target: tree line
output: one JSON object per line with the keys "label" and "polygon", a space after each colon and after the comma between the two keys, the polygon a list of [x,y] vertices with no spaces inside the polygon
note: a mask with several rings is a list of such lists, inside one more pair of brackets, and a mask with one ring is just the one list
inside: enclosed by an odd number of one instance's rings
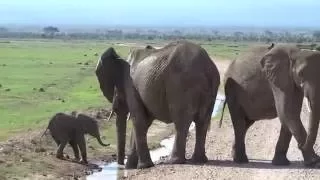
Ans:
{"label": "tree line", "polygon": [[273,32],[269,30],[265,30],[264,32],[245,32],[237,31],[229,33],[222,32],[215,30],[208,31],[204,32],[199,31],[191,32],[185,32],[176,29],[171,31],[160,31],[152,29],[148,29],[143,31],[139,30],[131,32],[126,32],[120,29],[101,30],[94,32],[66,32],[60,31],[58,27],[48,26],[43,28],[41,32],[23,32],[11,31],[4,27],[0,27],[0,38],[33,38],[56,39],[85,39],[108,40],[121,40],[126,39],[153,40],[157,39],[166,40],[173,40],[182,39],[199,40],[212,41],[217,40],[236,41],[234,42],[243,41],[266,42],[288,42],[301,43],[320,42],[320,30],[306,33],[294,33],[286,31],[282,32]]}

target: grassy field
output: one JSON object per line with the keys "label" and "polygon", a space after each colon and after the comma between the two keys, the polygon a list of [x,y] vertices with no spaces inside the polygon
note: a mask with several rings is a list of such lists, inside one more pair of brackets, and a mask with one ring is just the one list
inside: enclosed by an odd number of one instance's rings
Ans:
{"label": "grassy field", "polygon": [[[11,41],[4,43],[0,43],[0,111],[1,115],[0,128],[0,140],[4,140],[10,136],[22,131],[40,127],[47,123],[48,118],[58,111],[69,111],[77,109],[85,109],[89,107],[93,107],[108,106],[108,103],[102,95],[99,88],[97,80],[94,73],[94,69],[98,58],[95,54],[101,54],[107,47],[114,46],[121,57],[126,57],[130,47],[116,45],[112,42],[78,41],[42,41],[38,40],[20,41],[19,40]],[[236,45],[229,43],[218,43],[202,43],[202,46],[207,50],[210,55],[225,58],[234,58],[238,51],[248,46],[245,44]],[[41,87],[45,92],[41,92]]]}
{"label": "grassy field", "polygon": [[[105,105],[106,103],[100,92],[94,72],[95,65],[98,58],[95,54],[103,52],[110,44],[103,42],[71,42],[53,41],[49,42],[33,41],[10,41],[10,43],[4,43],[0,44],[0,82],[1,86],[0,93],[0,111],[1,115],[0,128],[0,139],[2,140],[15,133],[26,129],[38,127],[44,123],[47,123],[47,119],[56,112],[61,111],[65,111]],[[117,50],[121,55],[126,55],[129,47],[117,47]],[[45,92],[41,92],[41,87]]]}

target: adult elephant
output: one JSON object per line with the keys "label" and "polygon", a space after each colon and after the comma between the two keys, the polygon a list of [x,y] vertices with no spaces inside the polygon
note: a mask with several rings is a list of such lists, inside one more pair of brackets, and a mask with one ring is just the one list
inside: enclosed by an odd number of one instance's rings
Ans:
{"label": "adult elephant", "polygon": [[[231,63],[225,75],[225,84],[226,102],[229,108],[235,135],[235,141],[233,145],[233,160],[238,163],[244,163],[248,161],[245,149],[245,136],[248,129],[255,121],[263,119],[271,119],[279,116],[281,123],[280,135],[276,147],[274,157],[272,161],[273,165],[287,165],[290,163],[286,156],[290,141],[293,135],[298,142],[298,146],[303,155],[305,166],[313,167],[319,165],[320,158],[315,152],[313,148],[317,135],[320,115],[318,110],[320,105],[320,80],[317,76],[317,72],[320,67],[320,53],[309,50],[302,50],[295,46],[286,44],[280,44],[276,45],[272,44],[270,47],[264,46],[256,47],[245,52],[237,59]],[[303,97],[306,97],[311,107],[311,111],[307,135],[300,118]]]}
{"label": "adult elephant", "polygon": [[96,74],[102,91],[105,97],[111,102],[113,102],[113,108],[117,115],[116,123],[117,127],[118,149],[118,163],[123,164],[124,160],[126,125],[126,119],[129,111],[132,118],[133,128],[131,139],[130,151],[127,159],[126,168],[147,168],[154,165],[150,157],[146,136],[149,127],[154,119],[167,123],[175,123],[176,134],[174,145],[169,163],[185,163],[185,156],[186,138],[190,124],[194,120],[196,127],[196,143],[193,155],[192,160],[196,162],[204,162],[208,160],[205,154],[205,142],[207,130],[209,125],[220,80],[220,76],[216,67],[204,49],[197,45],[187,41],[179,41],[171,43],[160,49],[156,49],[150,46],[140,49],[133,50],[128,57],[128,61],[121,59],[112,47],[106,50],[102,55],[97,65]]}

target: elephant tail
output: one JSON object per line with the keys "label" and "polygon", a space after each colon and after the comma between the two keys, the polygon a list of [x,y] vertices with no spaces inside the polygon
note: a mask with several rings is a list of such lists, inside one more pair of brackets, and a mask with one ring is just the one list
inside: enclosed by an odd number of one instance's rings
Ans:
{"label": "elephant tail", "polygon": [[219,128],[221,128],[222,124],[223,117],[225,108],[227,101],[227,99],[225,99],[222,109],[222,111],[219,123]]}
{"label": "elephant tail", "polygon": [[225,91],[225,98],[224,103],[222,109],[221,115],[219,123],[219,128],[221,128],[224,114],[226,103],[227,105],[228,98],[229,96],[228,95],[230,83],[231,83],[229,78],[228,77],[225,81],[224,89]]}
{"label": "elephant tail", "polygon": [[57,117],[57,115],[56,115],[54,116],[50,119],[50,120],[48,125],[45,130],[42,134],[40,138],[41,141],[41,139],[46,133],[48,129],[50,129],[51,126],[52,128],[53,122]]}
{"label": "elephant tail", "polygon": [[49,125],[45,130],[40,137],[39,141],[41,145],[41,140],[42,138],[46,133],[49,128]]}
{"label": "elephant tail", "polygon": [[49,128],[49,125],[42,134],[40,138],[40,141],[41,139],[46,133]]}

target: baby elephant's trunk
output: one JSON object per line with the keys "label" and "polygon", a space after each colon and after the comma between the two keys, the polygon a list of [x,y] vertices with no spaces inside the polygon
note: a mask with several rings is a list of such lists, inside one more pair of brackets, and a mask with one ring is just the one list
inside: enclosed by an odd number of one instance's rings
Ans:
{"label": "baby elephant's trunk", "polygon": [[101,136],[98,136],[96,137],[98,142],[99,142],[100,145],[105,146],[109,146],[111,144],[107,144],[103,143],[100,137]]}

